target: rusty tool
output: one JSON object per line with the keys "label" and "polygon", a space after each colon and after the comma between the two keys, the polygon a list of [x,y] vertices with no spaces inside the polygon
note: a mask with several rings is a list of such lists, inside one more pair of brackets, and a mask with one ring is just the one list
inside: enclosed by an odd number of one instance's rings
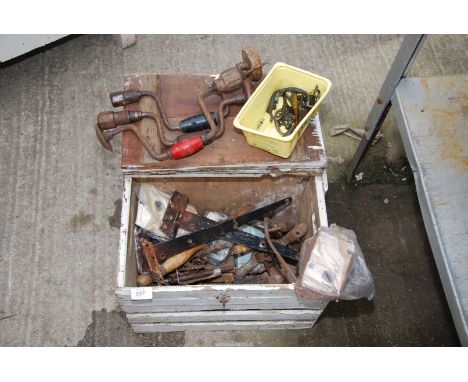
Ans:
{"label": "rusty tool", "polygon": [[104,148],[112,152],[113,150],[110,140],[116,135],[125,131],[132,131],[142,143],[147,151],[156,155],[150,145],[146,138],[133,124],[134,123],[143,119],[144,118],[154,118],[153,113],[142,112],[138,111],[125,111],[117,112],[108,111],[99,113],[97,117],[96,134],[98,139]]}
{"label": "rusty tool", "polygon": [[[274,91],[271,97],[266,110],[270,117],[270,121],[274,121],[276,129],[280,136],[288,136],[293,133],[300,121],[313,107],[320,97],[320,91],[317,86],[310,94],[301,88],[293,87],[284,88]],[[281,106],[277,107],[280,100],[281,98]]]}
{"label": "rusty tool", "polygon": [[[130,104],[139,102],[142,97],[149,97],[153,99],[159,112],[161,118],[164,125],[167,129],[172,131],[179,130],[185,133],[196,132],[208,129],[211,127],[203,113],[186,118],[180,121],[178,125],[172,125],[169,121],[160,96],[160,87],[161,79],[159,75],[156,76],[156,92],[144,90],[142,91],[135,90],[117,91],[110,94],[111,105],[115,107],[125,106]],[[213,120],[218,121],[216,113],[211,112],[210,115]]]}
{"label": "rusty tool", "polygon": [[183,195],[176,191],[174,191],[169,201],[164,215],[161,222],[160,230],[170,238],[174,238],[176,235],[180,222],[179,216],[180,218],[181,211],[185,211],[188,204],[188,196]]}
{"label": "rusty tool", "polygon": [[307,223],[299,223],[294,226],[289,232],[280,239],[275,242],[277,242],[282,244],[285,245],[298,241],[305,236],[309,229],[309,227]]}
{"label": "rusty tool", "polygon": [[[142,252],[148,263],[150,274],[152,281],[159,284],[164,283],[164,276],[167,274],[172,272],[187,262],[193,255],[204,247],[204,244],[201,244],[177,254],[169,258],[161,264],[159,263],[153,244],[143,238],[140,240],[142,247]],[[142,278],[136,281],[142,283]]]}
{"label": "rusty tool", "polygon": [[[182,158],[190,155],[198,151],[204,146],[200,136],[187,134],[181,135],[173,140],[168,140],[165,136],[160,125],[160,120],[151,112],[132,111],[132,112],[127,111],[115,112],[109,111],[99,113],[97,118],[96,133],[98,139],[104,148],[110,151],[113,151],[110,141],[116,135],[126,131],[131,131],[135,134],[152,158],[159,161]],[[153,120],[157,127],[157,133],[162,144],[171,147],[160,153],[155,152],[148,140],[133,123],[144,118],[149,118]]]}
{"label": "rusty tool", "polygon": [[257,262],[260,263],[271,262],[273,259],[273,255],[270,253],[256,252],[255,255]]}
{"label": "rusty tool", "polygon": [[281,237],[286,233],[292,228],[292,224],[280,223],[272,226],[273,227],[268,227],[268,232],[270,233],[270,237],[275,240]]}
{"label": "rusty tool", "polygon": [[[343,124],[341,125],[335,126],[330,129],[330,136],[334,136],[338,135],[343,134],[357,140],[361,140],[365,135],[366,133],[364,129],[353,128],[348,126],[347,124]],[[372,145],[373,145],[377,144],[380,139],[384,137],[384,135],[383,134],[379,132],[375,137],[372,143]]]}
{"label": "rusty tool", "polygon": [[[270,224],[267,229],[270,234],[274,233],[285,234],[290,231],[293,227],[294,226],[290,223],[270,223]],[[264,230],[264,223],[263,221],[255,224],[254,227],[258,227],[259,229]]]}
{"label": "rusty tool", "polygon": [[[156,119],[158,134],[162,143],[167,146],[171,144],[177,145],[173,151],[170,147],[165,156],[161,156],[148,151],[153,158],[157,160],[176,159],[185,157],[198,151],[223,135],[224,131],[224,118],[229,114],[229,104],[243,104],[256,88],[253,82],[261,79],[263,65],[257,52],[252,48],[244,48],[242,52],[243,62],[238,64],[233,68],[223,71],[216,80],[210,79],[207,90],[201,93],[198,101],[202,114],[185,119],[177,126],[171,125],[168,119],[160,97],[160,77],[157,75],[156,92],[131,90],[114,92],[110,94],[111,103],[115,107],[123,106],[137,102],[144,96],[150,97],[155,101],[160,117]],[[209,112],[204,102],[204,98],[217,93],[222,99],[219,105],[219,122],[215,113]],[[180,130],[186,132],[196,132],[189,136],[178,137],[175,141],[170,141],[165,138],[159,119],[161,119],[165,127],[170,130]],[[225,95],[243,87],[244,95],[226,99]],[[133,129],[127,129],[134,132],[146,147],[145,143]],[[209,132],[198,132],[207,128]],[[102,144],[103,139],[98,136]],[[109,145],[103,145],[108,149]]]}
{"label": "rusty tool", "polygon": [[[169,210],[166,211],[162,221],[166,223],[165,233],[170,233],[175,237],[176,231],[175,226],[191,232],[195,232],[192,235],[202,232],[223,223],[220,223],[198,215],[183,209],[184,204],[172,203]],[[230,231],[218,238],[221,240],[243,245],[260,251],[273,252],[264,239],[237,229]],[[285,246],[280,243],[276,245],[277,250],[281,252],[282,256],[286,257],[294,261],[298,260],[298,252],[291,248]],[[244,224],[236,219],[248,216],[251,212],[241,215],[236,218],[229,219],[225,222],[236,222],[237,227]],[[181,241],[192,240],[191,235],[185,235]],[[215,236],[214,234],[205,238],[206,242],[212,241]],[[264,215],[255,215],[255,213],[251,216],[258,216],[250,220],[258,219],[262,219]],[[182,245],[179,250],[186,249]],[[163,249],[161,253],[166,253]],[[180,238],[170,241],[179,240]],[[166,245],[164,243],[159,245]]]}
{"label": "rusty tool", "polygon": [[234,218],[237,216],[242,215],[249,212],[255,208],[255,205],[250,203],[245,203],[241,206],[233,210],[229,213],[228,218]]}
{"label": "rusty tool", "polygon": [[223,242],[209,247],[207,247],[197,252],[196,257],[199,258],[206,260],[206,256],[212,253],[214,253],[224,249],[229,248],[233,245],[232,244]]}
{"label": "rusty tool", "polygon": [[[246,214],[237,217],[233,219],[229,219],[225,221],[213,224],[210,227],[198,230],[188,235],[182,236],[162,243],[154,244],[155,249],[168,257],[185,250],[193,247],[198,244],[211,242],[215,238],[222,237],[223,241],[225,235],[227,238],[232,231],[252,220],[261,219],[278,208],[290,205],[293,200],[289,197],[256,209]],[[264,244],[261,248],[266,247]]]}
{"label": "rusty tool", "polygon": [[[171,130],[180,130],[188,134],[183,134],[172,140],[166,137],[163,130],[160,119],[154,114],[150,112],[134,111],[129,112],[127,111],[115,112],[109,111],[99,113],[96,129],[96,135],[103,147],[110,151],[113,151],[110,141],[116,135],[126,131],[132,131],[137,137],[143,145],[148,153],[156,160],[179,159],[190,155],[200,150],[204,145],[201,134],[190,134],[190,132],[199,131],[210,127],[204,115],[202,114],[187,118],[180,122],[178,127],[170,126],[166,126]],[[168,123],[167,119],[158,94],[153,92],[129,90],[127,91],[110,93],[110,96],[113,106],[123,106],[134,102],[138,102],[141,97],[148,96],[154,98],[158,107],[164,123]],[[144,118],[151,118],[155,123],[158,136],[161,144],[169,148],[161,153],[156,153],[152,148],[147,138],[132,124]],[[160,78],[157,75],[157,88],[159,89]],[[216,114],[212,113],[211,117],[215,120],[218,120]]]}
{"label": "rusty tool", "polygon": [[280,254],[276,249],[275,246],[270,238],[269,233],[267,228],[269,222],[268,218],[265,217],[264,221],[265,223],[264,228],[265,238],[268,243],[273,250],[274,253],[278,262],[280,272],[287,281],[288,283],[292,283],[296,281],[296,277],[295,276],[291,270],[288,265]]}
{"label": "rusty tool", "polygon": [[297,126],[299,122],[299,113],[298,98],[297,93],[292,93],[291,96],[291,104],[293,111],[294,116],[294,120],[295,126]]}
{"label": "rusty tool", "polygon": [[169,276],[166,280],[166,282],[174,284],[175,283],[180,284],[189,282],[193,283],[217,277],[225,273],[233,272],[235,268],[233,259],[231,257],[226,263],[216,267],[212,269],[208,269],[196,272],[183,275],[184,274],[174,274]]}
{"label": "rusty tool", "polygon": [[[264,239],[249,233],[237,229],[219,238],[221,240],[233,243],[238,245],[235,250],[239,252],[244,251],[246,247],[260,251],[270,252],[274,253],[267,243]],[[190,232],[196,231],[202,227],[210,227],[217,223],[215,222],[185,210],[181,217],[180,227]],[[285,257],[293,261],[297,261],[298,257],[298,253],[297,251],[282,244],[278,243],[275,248]],[[189,217],[191,224],[185,224],[185,220]],[[194,224],[195,220],[199,224]]]}
{"label": "rusty tool", "polygon": [[269,235],[269,232],[266,228],[270,224],[266,217],[265,220],[265,237],[267,241],[274,250],[276,257],[278,262],[279,270],[283,277],[290,283],[295,282],[296,278],[294,274],[289,266],[274,248],[279,243],[286,245],[298,241],[305,236],[309,229],[308,223],[301,223],[297,224],[285,235],[280,239],[274,242],[272,242]]}
{"label": "rusty tool", "polygon": [[[96,135],[102,146],[112,152],[111,140],[114,136],[125,131],[131,131],[135,134],[151,157],[159,161],[184,158],[195,153],[216,139],[220,138],[224,132],[224,119],[229,113],[229,104],[243,104],[256,87],[252,81],[260,81],[262,74],[262,64],[257,52],[252,48],[244,48],[242,52],[243,62],[238,64],[233,68],[223,71],[216,80],[211,80],[206,91],[202,92],[199,97],[199,103],[202,113],[182,120],[178,126],[170,124],[160,97],[160,76],[156,80],[156,92],[131,90],[114,92],[110,94],[111,103],[115,107],[123,106],[137,102],[143,97],[147,96],[152,98],[155,102],[158,110],[158,116],[148,112],[106,112],[98,114],[98,123],[96,127]],[[143,118],[152,118],[156,124],[157,132],[160,142],[168,148],[160,153],[155,152],[148,140],[133,124]],[[202,100],[212,94],[218,94],[222,99],[219,105],[219,122],[216,113],[210,113]],[[185,133],[172,140],[166,138],[163,129],[163,125],[169,130],[179,130]],[[244,88],[244,95],[226,99],[225,95],[240,88]]]}
{"label": "rusty tool", "polygon": [[256,267],[257,267],[258,263],[255,254],[252,254],[252,255],[249,261],[245,264],[239,268],[235,270],[235,275],[237,279],[242,279],[251,271]]}
{"label": "rusty tool", "polygon": [[[253,48],[247,47],[242,50],[242,61],[234,66],[223,71],[215,78],[207,78],[207,89],[203,91],[199,94],[198,103],[201,110],[210,126],[210,132],[204,138],[208,143],[212,140],[219,138],[223,135],[225,127],[225,118],[229,113],[229,105],[236,104],[244,104],[256,88],[255,82],[260,81],[262,77],[262,69],[265,63],[262,63],[258,52]],[[219,125],[217,125],[211,116],[205,103],[204,99],[213,95],[218,95],[221,99],[218,110],[219,120]],[[232,93],[240,89],[243,89],[243,95],[226,98],[229,93]]]}

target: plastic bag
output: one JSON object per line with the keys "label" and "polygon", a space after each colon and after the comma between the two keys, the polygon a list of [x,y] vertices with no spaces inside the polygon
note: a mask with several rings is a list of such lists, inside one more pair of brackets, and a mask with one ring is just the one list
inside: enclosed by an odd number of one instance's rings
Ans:
{"label": "plastic bag", "polygon": [[302,245],[299,265],[300,273],[295,285],[296,294],[301,298],[333,300],[337,299],[350,300],[358,299],[366,297],[370,301],[374,296],[375,290],[372,276],[366,265],[363,255],[353,231],[334,225],[328,227],[321,227],[314,237],[306,240]]}

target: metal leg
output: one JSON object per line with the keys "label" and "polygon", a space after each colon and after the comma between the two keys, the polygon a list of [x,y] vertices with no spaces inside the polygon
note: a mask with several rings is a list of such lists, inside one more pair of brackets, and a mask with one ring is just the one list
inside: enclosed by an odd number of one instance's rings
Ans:
{"label": "metal leg", "polygon": [[391,99],[402,77],[405,76],[417,54],[427,35],[406,35],[392,65],[366,121],[365,126],[366,134],[362,139],[346,171],[347,182],[351,182],[360,163],[378,132],[391,106]]}

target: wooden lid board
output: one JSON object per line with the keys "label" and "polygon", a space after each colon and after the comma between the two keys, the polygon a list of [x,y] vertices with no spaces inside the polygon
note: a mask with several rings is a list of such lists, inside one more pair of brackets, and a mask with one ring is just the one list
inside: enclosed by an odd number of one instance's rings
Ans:
{"label": "wooden lid board", "polygon": [[[240,109],[240,106],[231,107],[230,115],[226,119],[224,135],[192,156],[176,160],[156,161],[147,153],[133,132],[124,132],[122,138],[122,170],[125,175],[137,177],[168,176],[236,176],[293,173],[316,174],[322,173],[326,165],[326,159],[318,115],[306,130],[289,158],[285,159],[249,145],[246,141],[242,132],[233,126],[233,119]],[[160,95],[169,121],[174,124],[187,117],[201,113],[197,103],[198,95],[206,86],[207,75],[175,74],[160,74]],[[156,74],[145,74],[141,75],[126,75],[124,89],[145,90],[156,91]],[[146,119],[136,124],[146,135],[157,152],[162,150],[153,121]],[[149,111],[158,114],[154,101],[148,97],[143,97],[139,103],[126,106],[125,110],[134,110]],[[219,97],[213,96],[205,100],[210,111],[217,111]],[[174,132],[164,129],[168,139],[177,136],[180,132]]]}

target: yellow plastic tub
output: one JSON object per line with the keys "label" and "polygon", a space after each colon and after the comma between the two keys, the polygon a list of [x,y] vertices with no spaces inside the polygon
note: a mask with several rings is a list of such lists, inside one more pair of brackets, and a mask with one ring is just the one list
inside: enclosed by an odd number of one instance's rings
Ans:
{"label": "yellow plastic tub", "polygon": [[[233,124],[237,128],[242,130],[248,144],[264,150],[281,157],[288,158],[294,149],[298,140],[302,135],[310,123],[331,88],[331,81],[325,78],[304,70],[282,63],[276,63],[255,91],[242,108],[234,120]],[[284,137],[279,134],[276,129],[273,121],[270,122],[270,116],[267,112],[268,104],[273,93],[277,90],[287,87],[298,87],[308,92],[312,92],[317,84],[321,94],[321,96],[319,100],[300,122],[291,135]]]}

